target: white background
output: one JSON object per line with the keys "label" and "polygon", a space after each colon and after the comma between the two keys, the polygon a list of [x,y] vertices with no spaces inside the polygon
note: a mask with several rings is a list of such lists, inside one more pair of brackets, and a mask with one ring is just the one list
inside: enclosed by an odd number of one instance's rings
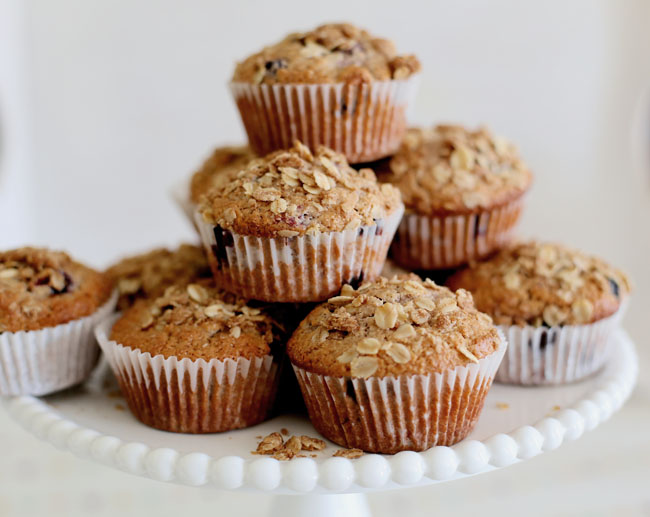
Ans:
{"label": "white background", "polygon": [[[563,241],[603,256],[631,272],[637,289],[625,324],[642,349],[642,385],[624,411],[594,433],[547,456],[498,473],[428,489],[407,490],[375,496],[370,500],[377,515],[428,515],[435,511],[491,515],[650,515],[650,439],[650,383],[643,376],[650,365],[645,326],[650,304],[650,278],[647,258],[650,251],[650,174],[648,168],[650,101],[650,1],[550,1],[378,2],[218,1],[68,0],[0,0],[0,248],[30,243],[62,248],[100,268],[124,253],[195,238],[168,195],[171,186],[188,175],[216,144],[242,142],[244,135],[226,86],[235,61],[293,30],[308,28],[325,21],[347,20],[395,40],[401,50],[417,53],[425,68],[413,117],[418,124],[447,121],[487,125],[516,141],[537,176],[520,234]],[[166,486],[132,478],[65,456],[30,438],[0,413],[0,515],[104,515],[141,515],[146,511],[162,516],[191,512],[229,515],[232,505],[264,512],[269,499]]]}

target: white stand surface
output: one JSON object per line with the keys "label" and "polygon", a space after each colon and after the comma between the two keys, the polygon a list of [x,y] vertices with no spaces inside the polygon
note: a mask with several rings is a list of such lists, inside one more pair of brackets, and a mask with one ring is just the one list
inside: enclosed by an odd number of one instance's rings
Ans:
{"label": "white stand surface", "polygon": [[[76,455],[135,475],[166,482],[231,490],[272,492],[278,494],[310,494],[306,497],[278,497],[271,515],[347,516],[370,516],[369,508],[360,492],[430,484],[453,480],[502,468],[559,447],[565,441],[575,440],[607,419],[626,401],[636,382],[638,363],[633,343],[622,329],[615,334],[614,353],[604,369],[595,375],[578,383],[555,387],[522,387],[494,384],[488,395],[479,422],[469,437],[453,447],[436,447],[421,453],[407,451],[392,455],[367,454],[355,460],[331,456],[339,447],[331,442],[314,457],[296,458],[286,462],[251,454],[261,437],[284,428],[291,434],[318,436],[305,415],[282,415],[251,428],[212,435],[189,435],[169,433],[148,428],[131,415],[106,364],[101,363],[90,380],[82,386],[48,397],[20,397],[4,399],[4,405],[15,420],[39,438]],[[343,494],[347,495],[312,498],[312,494]]]}

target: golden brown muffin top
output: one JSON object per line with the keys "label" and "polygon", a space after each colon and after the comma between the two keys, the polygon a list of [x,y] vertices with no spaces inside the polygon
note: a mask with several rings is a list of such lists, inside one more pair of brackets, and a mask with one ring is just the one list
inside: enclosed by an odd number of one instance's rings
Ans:
{"label": "golden brown muffin top", "polygon": [[107,274],[117,286],[120,296],[117,309],[124,310],[130,306],[139,299],[157,297],[163,294],[168,286],[179,283],[186,283],[203,278],[210,278],[211,274],[203,249],[193,245],[183,244],[177,249],[172,251],[165,248],[160,248],[138,255],[129,257],[122,260],[108,269]]}
{"label": "golden brown muffin top", "polygon": [[416,275],[388,278],[381,277],[378,281],[364,284],[356,290],[348,285],[343,287],[341,294],[320,305],[302,322],[289,341],[287,351],[292,362],[303,369],[323,375],[361,377],[378,377],[441,372],[475,362],[496,351],[500,344],[499,335],[489,316],[477,311],[468,292],[461,290],[455,293],[428,280],[423,282]]}
{"label": "golden brown muffin top", "polygon": [[364,30],[347,23],[323,25],[309,32],[294,33],[287,36],[280,42],[270,46],[237,64],[232,81],[255,84],[328,83],[366,83],[396,79],[404,79],[419,71],[421,67],[417,58],[412,55],[398,56],[394,44],[388,40],[374,37]]}
{"label": "golden brown muffin top", "polygon": [[191,179],[190,188],[190,201],[196,204],[199,200],[201,195],[205,193],[222,182],[228,181],[229,175],[237,172],[246,166],[248,162],[256,156],[248,146],[229,146],[216,148],[209,157],[202,165],[199,170],[194,173]]}
{"label": "golden brown muffin top", "polygon": [[272,344],[276,338],[274,321],[262,309],[249,306],[246,301],[234,295],[213,287],[209,281],[168,287],[163,295],[147,300],[139,300],[116,322],[111,331],[111,339],[122,345],[156,356],[187,358],[194,360],[201,358],[208,361],[214,358],[218,360],[261,357],[270,353]]}
{"label": "golden brown muffin top", "polygon": [[597,321],[616,312],[622,300],[630,291],[629,281],[625,274],[597,258],[558,244],[527,242],[513,245],[503,250],[490,259],[473,265],[451,277],[447,283],[452,289],[462,288],[472,291],[477,308],[492,316],[496,324],[546,326],[585,324]]}
{"label": "golden brown muffin top", "polygon": [[216,187],[203,197],[199,205],[199,211],[207,222],[241,234],[269,237],[292,237],[305,234],[310,235],[331,231],[336,232],[373,224],[402,209],[399,191],[389,184],[380,185],[371,169],[353,170],[343,155],[320,145],[314,154],[300,142],[295,142],[294,148],[274,152],[263,158],[253,160],[229,182]]}
{"label": "golden brown muffin top", "polygon": [[36,330],[61,324],[87,316],[93,313],[102,305],[107,302],[111,294],[112,284],[108,277],[75,261],[67,253],[40,248],[26,247],[0,253],[0,333]]}
{"label": "golden brown muffin top", "polygon": [[460,126],[440,125],[429,129],[413,128],[408,130],[400,148],[390,161],[390,173],[380,175],[381,181],[388,181],[399,188],[408,211],[423,215],[437,215],[449,213],[471,213],[501,205],[520,197],[531,185],[532,174],[521,160],[514,146],[502,138],[493,136],[486,128],[471,131]]}

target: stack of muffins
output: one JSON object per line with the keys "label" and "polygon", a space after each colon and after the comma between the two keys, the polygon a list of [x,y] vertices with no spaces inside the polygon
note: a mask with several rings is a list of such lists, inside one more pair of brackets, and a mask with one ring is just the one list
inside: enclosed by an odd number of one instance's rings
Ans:
{"label": "stack of muffins", "polygon": [[[123,260],[103,274],[86,269],[61,253],[25,248],[0,255],[0,394],[47,394],[82,381],[94,364],[97,348],[84,330],[74,348],[60,329],[79,323],[90,324],[134,415],[147,425],[174,432],[209,433],[255,425],[272,414],[277,390],[286,401],[299,389],[315,429],[341,446],[386,454],[456,443],[472,431],[493,380],[526,385],[559,384],[578,380],[598,370],[606,362],[630,287],[624,274],[600,260],[559,245],[534,242],[514,243],[512,238],[533,178],[512,144],[482,128],[475,131],[452,125],[407,129],[406,111],[414,96],[420,64],[416,57],[398,55],[392,43],[347,24],[330,24],[305,33],[294,33],[238,64],[230,87],[249,138],[249,146],[217,148],[178,198],[201,238],[203,249],[186,244],[174,251],[158,250]],[[53,361],[58,379],[46,380],[46,368],[31,367]],[[74,374],[63,371],[66,363],[78,363]],[[280,382],[284,363],[286,376],[295,382]],[[385,265],[389,249],[395,264]],[[447,282],[448,287],[437,285],[430,277]]]}

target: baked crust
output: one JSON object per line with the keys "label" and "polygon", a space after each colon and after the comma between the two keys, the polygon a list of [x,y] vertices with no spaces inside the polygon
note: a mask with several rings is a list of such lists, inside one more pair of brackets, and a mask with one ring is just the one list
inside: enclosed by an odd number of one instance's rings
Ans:
{"label": "baked crust", "polygon": [[486,128],[471,130],[456,125],[440,125],[433,128],[413,128],[409,129],[399,149],[388,164],[389,171],[380,173],[380,180],[390,182],[400,189],[407,211],[423,215],[438,215],[474,213],[504,205],[522,196],[529,188],[532,182],[532,174],[521,160],[514,146],[502,138],[493,136]]}
{"label": "baked crust", "polygon": [[174,251],[164,248],[158,248],[145,253],[125,258],[108,269],[107,274],[117,286],[120,295],[117,306],[119,310],[125,310],[138,300],[146,298],[157,297],[163,294],[168,286],[178,283],[186,283],[204,278],[210,278],[211,274],[203,249],[197,246],[186,244],[182,244]]}
{"label": "baked crust", "polygon": [[346,284],[340,294],[315,308],[293,334],[287,346],[287,352],[293,364],[311,372],[327,376],[375,377],[396,376],[404,374],[427,374],[444,371],[475,362],[499,349],[500,338],[490,317],[475,310],[471,294],[463,290],[454,293],[445,287],[438,286],[430,280],[422,281],[415,275],[393,277],[390,281],[382,277],[375,282],[363,284],[357,290]]}
{"label": "baked crust", "polygon": [[213,287],[209,281],[186,284],[168,287],[163,295],[152,299],[138,301],[116,322],[111,331],[111,339],[118,343],[153,355],[173,356],[195,360],[201,358],[207,361],[214,358],[218,360],[261,357],[271,353],[271,345],[277,340],[279,327],[270,316],[261,309],[248,306],[246,301],[234,295]]}
{"label": "baked crust", "polygon": [[446,284],[453,289],[463,288],[472,291],[477,308],[492,316],[496,324],[546,326],[592,323],[611,315],[618,310],[622,301],[630,292],[630,284],[626,275],[600,259],[562,245],[532,241],[513,245],[504,249],[488,260],[474,264],[452,276]]}
{"label": "baked crust", "polygon": [[42,248],[26,247],[0,253],[0,333],[36,330],[61,324],[90,315],[109,299],[113,284],[108,277],[74,260],[66,253]]}
{"label": "baked crust", "polygon": [[417,58],[412,55],[398,56],[394,45],[390,40],[374,37],[364,30],[347,23],[321,25],[312,31],[290,34],[280,41],[247,58],[236,66],[232,81],[256,84],[272,84],[309,83],[313,84],[334,83],[365,83],[395,79],[404,79],[419,71],[421,67]]}
{"label": "baked crust", "polygon": [[231,180],[216,187],[203,197],[198,209],[206,222],[240,234],[264,237],[288,237],[332,231],[336,232],[375,224],[378,219],[383,219],[402,207],[399,191],[389,184],[380,185],[371,169],[363,169],[358,172],[349,166],[344,156],[320,145],[313,154],[306,146],[297,141],[291,149],[273,152],[265,157],[251,161],[245,169],[232,176]]}

